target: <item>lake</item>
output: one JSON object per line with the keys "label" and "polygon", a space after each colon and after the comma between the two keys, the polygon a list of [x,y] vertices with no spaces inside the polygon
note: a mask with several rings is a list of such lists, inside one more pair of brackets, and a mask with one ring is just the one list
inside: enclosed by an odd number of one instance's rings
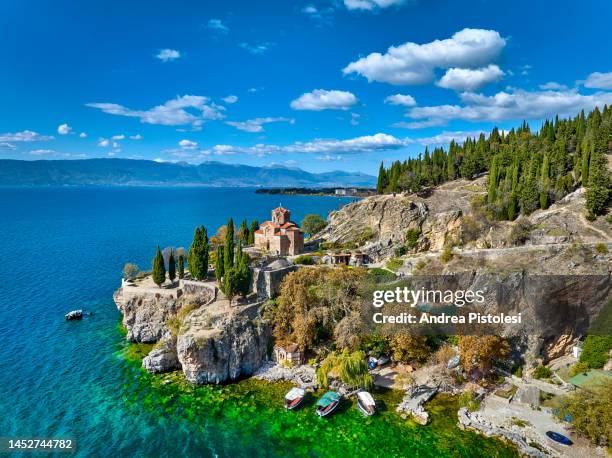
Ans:
{"label": "lake", "polygon": [[[439,420],[422,429],[396,415],[392,406],[378,417],[365,420],[353,407],[323,422],[306,410],[293,416],[282,409],[282,393],[286,386],[250,381],[223,387],[192,387],[177,381],[168,387],[142,370],[138,362],[128,358],[118,312],[112,300],[112,292],[120,285],[123,263],[131,261],[148,270],[157,246],[189,246],[195,226],[205,224],[211,236],[231,215],[238,226],[243,218],[269,220],[271,209],[281,204],[292,211],[292,219],[299,222],[306,213],[320,213],[323,217],[349,200],[340,198],[256,194],[253,189],[161,188],[110,187],[106,188],[0,188],[0,277],[2,284],[0,299],[0,436],[37,437],[68,437],[76,440],[77,456],[321,456],[407,456],[514,456],[514,451],[498,442],[456,429],[452,407],[440,406]],[[76,307],[95,312],[80,322],[65,322],[63,315]]]}

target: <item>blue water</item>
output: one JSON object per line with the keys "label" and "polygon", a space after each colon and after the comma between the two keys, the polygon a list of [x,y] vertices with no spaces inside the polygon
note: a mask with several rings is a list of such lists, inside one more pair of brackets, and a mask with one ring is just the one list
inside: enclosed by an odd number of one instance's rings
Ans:
{"label": "blue water", "polygon": [[[211,439],[193,434],[188,422],[172,423],[142,409],[128,408],[125,401],[138,381],[137,374],[118,354],[124,343],[118,327],[120,316],[112,300],[112,293],[119,286],[123,264],[129,261],[148,269],[157,246],[189,246],[195,226],[204,224],[211,234],[231,216],[238,225],[243,218],[269,220],[270,210],[280,203],[292,211],[292,219],[299,222],[306,213],[319,213],[325,216],[347,200],[333,197],[271,196],[242,189],[168,188],[71,188],[15,189],[1,188],[0,193],[0,383],[0,436],[68,436],[77,439],[77,456],[174,456],[182,454],[212,456]],[[77,307],[96,313],[81,322],[64,322],[63,314]],[[232,436],[224,437],[225,431],[215,431],[227,450],[231,450]]]}

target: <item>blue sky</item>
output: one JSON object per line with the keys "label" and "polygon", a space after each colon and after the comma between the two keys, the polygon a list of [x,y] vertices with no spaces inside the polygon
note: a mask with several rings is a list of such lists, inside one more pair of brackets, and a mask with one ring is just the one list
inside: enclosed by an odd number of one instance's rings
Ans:
{"label": "blue sky", "polygon": [[381,160],[403,159],[422,151],[425,145],[440,145],[492,127],[509,128],[526,119],[538,126],[546,116],[569,115],[612,101],[612,36],[609,32],[612,3],[601,1],[557,1],[343,0],[246,2],[242,1],[63,1],[24,0],[0,3],[0,158],[35,160],[113,157],[198,162],[211,160],[258,165],[279,164],[314,171],[343,170],[375,173]]}

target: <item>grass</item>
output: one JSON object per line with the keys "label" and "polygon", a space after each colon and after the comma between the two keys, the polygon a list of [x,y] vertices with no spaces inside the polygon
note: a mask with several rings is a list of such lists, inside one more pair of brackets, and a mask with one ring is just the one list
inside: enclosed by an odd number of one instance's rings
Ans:
{"label": "grass", "polygon": [[602,243],[597,243],[595,246],[595,250],[600,254],[608,254],[608,249],[606,244]]}
{"label": "grass", "polygon": [[518,389],[519,388],[514,385],[510,385],[512,386],[507,390],[499,389],[495,392],[496,395],[506,399],[508,399],[516,393]]}
{"label": "grass", "polygon": [[522,428],[527,426],[531,426],[531,424],[529,421],[521,419],[516,417],[512,417],[511,420],[511,424]]}

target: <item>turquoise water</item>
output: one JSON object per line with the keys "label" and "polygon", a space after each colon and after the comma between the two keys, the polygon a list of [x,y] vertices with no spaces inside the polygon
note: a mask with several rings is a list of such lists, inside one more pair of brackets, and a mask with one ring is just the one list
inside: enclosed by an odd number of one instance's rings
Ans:
{"label": "turquoise water", "polygon": [[[353,456],[513,456],[513,452],[493,441],[456,430],[452,414],[422,430],[389,412],[364,423],[354,407],[326,422],[317,421],[307,411],[287,417],[280,406],[284,386],[267,387],[248,381],[234,386],[194,388],[176,382],[166,387],[121,355],[126,346],[119,324],[120,316],[111,298],[120,281],[122,265],[128,260],[148,269],[156,246],[189,246],[195,225],[205,224],[211,233],[231,215],[238,222],[244,218],[268,219],[269,210],[280,203],[291,210],[296,221],[312,211],[323,215],[347,201],[332,197],[270,196],[247,190],[188,188],[73,188],[9,189],[0,189],[0,436],[74,437],[78,456],[326,456],[342,456],[349,446]],[[79,307],[96,313],[80,322],[65,322],[64,313]],[[372,440],[376,443],[376,451],[367,447]]]}

